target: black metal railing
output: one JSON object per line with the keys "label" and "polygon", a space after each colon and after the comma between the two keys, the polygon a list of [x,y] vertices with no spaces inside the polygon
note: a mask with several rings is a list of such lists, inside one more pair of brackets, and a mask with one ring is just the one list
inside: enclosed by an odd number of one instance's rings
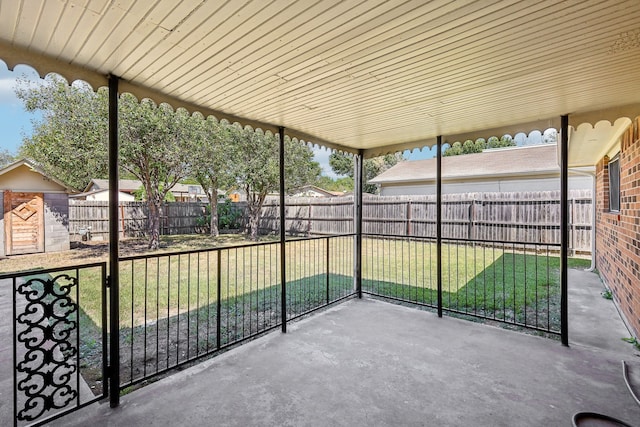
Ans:
{"label": "black metal railing", "polygon": [[[280,242],[265,242],[238,246],[185,252],[126,257],[120,260],[120,363],[121,389],[176,367],[256,336],[281,325]],[[287,272],[286,319],[293,319],[353,295],[353,234],[309,239],[289,240],[285,243]]]}
{"label": "black metal railing", "polygon": [[[292,320],[357,294],[355,234],[294,239],[285,241],[286,305],[282,306],[281,243],[277,241],[191,251],[126,257],[119,259],[119,311],[108,315],[113,319],[119,318],[120,390],[162,373],[247,340],[280,326],[283,319]],[[434,238],[365,234],[362,239],[361,280],[363,293],[397,302],[435,308],[454,314],[465,315],[556,334],[560,332],[559,245],[444,238],[440,250],[441,283],[438,284],[437,242]],[[108,341],[106,263],[0,275],[0,280],[11,281],[13,292],[14,328],[13,336],[15,364],[14,389],[15,425],[29,421],[44,422],[108,395],[106,378]]]}
{"label": "black metal railing", "polygon": [[[461,239],[443,239],[442,250],[442,311],[461,314],[556,334],[560,334],[560,270],[559,245]],[[370,234],[363,237],[363,292],[391,300],[437,308],[437,271],[436,240],[429,238]]]}
{"label": "black metal railing", "polygon": [[[108,395],[106,376],[107,331],[106,262],[79,266],[27,271],[0,275],[0,285],[11,289],[13,317],[13,425],[40,425],[80,408]],[[8,341],[10,337],[1,337]]]}

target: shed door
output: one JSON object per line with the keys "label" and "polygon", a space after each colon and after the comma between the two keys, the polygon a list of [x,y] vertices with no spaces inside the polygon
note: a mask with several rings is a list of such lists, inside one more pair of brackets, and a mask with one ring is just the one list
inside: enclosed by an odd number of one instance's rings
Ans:
{"label": "shed door", "polygon": [[44,252],[44,206],[42,193],[28,193],[5,191],[4,198],[6,255],[12,255]]}

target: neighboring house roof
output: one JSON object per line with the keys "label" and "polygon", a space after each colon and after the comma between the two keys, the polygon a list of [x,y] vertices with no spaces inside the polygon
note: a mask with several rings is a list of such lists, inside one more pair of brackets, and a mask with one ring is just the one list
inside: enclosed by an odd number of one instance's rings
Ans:
{"label": "neighboring house roof", "polygon": [[[557,149],[556,144],[544,144],[531,146],[489,149],[479,153],[442,157],[442,169],[443,179],[463,179],[531,175],[556,174],[560,172],[557,159]],[[368,182],[376,184],[389,184],[436,180],[436,158],[421,160],[400,162]]]}
{"label": "neighboring house roof", "polygon": [[[187,184],[177,183],[172,187],[171,192],[174,194],[188,194],[191,186],[196,190],[195,194],[200,195],[205,195],[204,191],[200,185],[196,184]],[[139,180],[121,179],[123,180],[119,180],[119,191],[124,192],[131,193],[141,188],[143,183]],[[105,190],[109,188],[109,179],[92,179],[85,189],[85,192],[89,192],[95,190]]]}
{"label": "neighboring house roof", "polygon": [[[142,185],[142,181],[136,180],[123,179],[118,181],[119,191],[126,192],[132,192],[138,190]],[[109,179],[92,179],[89,183],[85,189],[85,193],[86,192],[94,190],[105,190],[109,188]]]}
{"label": "neighboring house roof", "polygon": [[[102,193],[108,192],[108,189],[95,189],[90,191],[89,191],[70,195],[69,197],[73,199],[83,199],[90,196],[95,195]],[[132,196],[130,195],[132,194],[121,191],[119,191],[119,195],[125,195],[129,197]]]}
{"label": "neighboring house roof", "polygon": [[0,170],[0,176],[8,173],[22,166],[25,166],[29,168],[33,171],[38,173],[43,176],[47,180],[53,182],[63,188],[66,192],[70,193],[74,192],[74,189],[44,171],[41,166],[34,161],[29,159],[24,158],[11,163]]}
{"label": "neighboring house roof", "polygon": [[302,197],[309,196],[315,194],[322,197],[330,197],[338,195],[343,195],[343,192],[337,192],[326,190],[320,187],[313,185],[307,185],[296,189],[292,191],[292,195]]}

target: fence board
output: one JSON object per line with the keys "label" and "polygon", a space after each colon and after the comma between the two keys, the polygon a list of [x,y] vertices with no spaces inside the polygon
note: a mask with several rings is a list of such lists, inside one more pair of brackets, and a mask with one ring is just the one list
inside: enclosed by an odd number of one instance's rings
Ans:
{"label": "fence board", "polygon": [[[443,217],[443,237],[448,238],[558,244],[560,240],[560,195],[558,191],[507,193],[472,193],[443,195],[442,211]],[[365,195],[363,202],[363,233],[431,237],[436,236],[436,196],[379,196]],[[286,202],[286,232],[291,235],[323,235],[354,233],[354,219],[353,196],[327,198],[288,198]],[[570,208],[570,250],[586,253],[590,252],[592,207],[590,190],[571,190],[569,194]],[[108,239],[108,203],[91,201],[69,201],[70,232],[75,235],[80,228],[91,226],[92,235]],[[164,203],[161,234],[190,234],[198,232],[197,220],[204,215],[206,203]],[[147,206],[141,202],[121,202],[120,207],[120,231],[124,237],[141,236],[146,233],[147,221]],[[279,200],[269,198],[263,206],[259,229],[262,234],[278,233],[279,229]],[[246,203],[239,203],[237,207],[246,213]]]}

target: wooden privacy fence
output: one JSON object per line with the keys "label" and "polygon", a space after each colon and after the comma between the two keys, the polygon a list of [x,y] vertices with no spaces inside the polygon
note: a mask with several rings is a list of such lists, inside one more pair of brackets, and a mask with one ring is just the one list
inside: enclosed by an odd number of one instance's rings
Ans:
{"label": "wooden privacy fence", "polygon": [[[82,232],[90,227],[92,239],[99,239],[108,240],[109,229],[108,201],[95,201],[69,200],[69,229],[72,239],[79,240]],[[161,234],[165,235],[172,234],[196,234],[199,230],[198,220],[204,216],[207,204],[199,202],[192,203],[188,202],[168,202],[163,204],[163,214],[161,220]],[[148,210],[145,202],[119,202],[119,230],[122,237],[138,237],[146,235],[148,226],[147,216]]]}
{"label": "wooden privacy fence", "polygon": [[[555,244],[560,243],[560,193],[550,192],[496,193],[472,193],[443,195],[443,234],[445,238]],[[379,196],[365,195],[363,202],[363,233],[423,237],[436,237],[436,196]],[[353,196],[326,198],[286,198],[286,226],[287,234],[303,236],[354,233]],[[576,252],[590,253],[592,207],[590,190],[572,190],[569,195],[570,211],[570,249]],[[108,239],[108,202],[86,201],[69,201],[70,232],[77,237],[80,230],[90,227],[93,238]],[[201,225],[206,203],[165,202],[161,228],[161,234],[191,234],[203,232]],[[135,237],[145,235],[147,226],[147,208],[143,202],[120,202],[120,229],[122,237]],[[259,227],[262,234],[276,233],[279,229],[279,203],[277,199],[268,199],[264,204]],[[235,205],[246,213],[246,204],[242,202]]]}
{"label": "wooden privacy fence", "polygon": [[[560,191],[543,192],[501,193],[472,193],[443,195],[442,210],[444,238],[498,241],[560,244]],[[363,202],[363,232],[370,234],[428,237],[436,237],[436,196],[379,196],[365,195]],[[303,235],[318,235],[354,232],[353,196],[336,198],[292,198],[287,200],[286,213],[286,226],[288,234]],[[591,230],[592,207],[590,190],[570,190],[569,199],[570,251],[591,253]],[[279,225],[277,200],[265,201],[260,227],[262,233],[277,232]]]}

